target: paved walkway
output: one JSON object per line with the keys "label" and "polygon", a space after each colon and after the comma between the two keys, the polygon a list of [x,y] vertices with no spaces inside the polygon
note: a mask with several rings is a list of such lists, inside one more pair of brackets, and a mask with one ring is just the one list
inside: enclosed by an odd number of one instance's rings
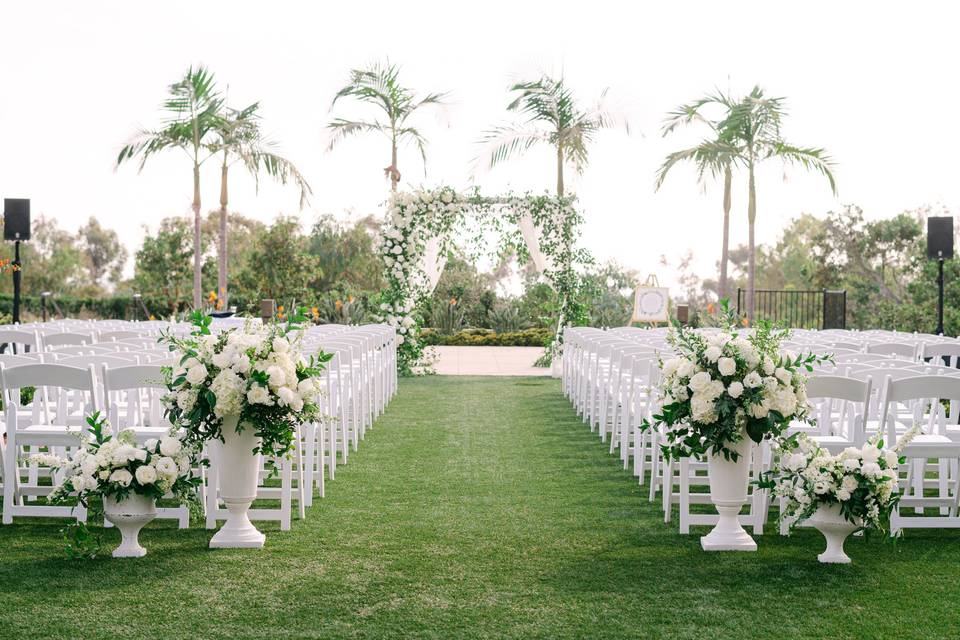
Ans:
{"label": "paved walkway", "polygon": [[544,353],[543,347],[496,347],[474,346],[442,346],[434,348],[440,356],[434,367],[435,372],[439,375],[521,376],[550,376],[550,369],[534,367],[533,363]]}

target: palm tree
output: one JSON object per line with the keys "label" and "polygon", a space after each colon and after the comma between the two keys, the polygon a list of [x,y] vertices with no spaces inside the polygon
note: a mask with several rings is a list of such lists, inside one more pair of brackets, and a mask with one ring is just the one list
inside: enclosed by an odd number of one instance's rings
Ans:
{"label": "palm tree", "polygon": [[447,93],[431,93],[417,100],[413,91],[399,84],[399,67],[388,62],[377,63],[368,69],[351,69],[349,82],[336,93],[330,107],[331,111],[340,98],[351,97],[360,102],[374,105],[383,112],[383,119],[363,120],[352,120],[336,117],[326,126],[331,132],[328,150],[332,150],[340,141],[352,135],[364,132],[375,132],[388,136],[391,144],[391,164],[383,170],[391,181],[391,190],[396,191],[401,175],[398,168],[398,148],[400,143],[411,140],[420,151],[426,169],[426,139],[419,130],[410,124],[409,119],[421,107],[427,105],[443,105]]}
{"label": "palm tree", "polygon": [[208,149],[221,157],[221,182],[219,228],[218,283],[218,302],[224,306],[227,304],[227,220],[229,167],[240,161],[254,178],[258,188],[261,171],[285,186],[290,180],[294,182],[300,190],[300,209],[304,207],[312,191],[308,183],[293,163],[275,152],[276,145],[265,137],[260,127],[259,101],[242,109],[224,108],[217,121],[215,132],[217,136]]}
{"label": "palm tree", "polygon": [[755,169],[759,163],[770,159],[779,159],[786,165],[798,164],[805,169],[818,172],[828,180],[832,193],[836,194],[836,183],[832,170],[835,164],[823,148],[799,147],[782,140],[780,128],[785,113],[784,98],[767,98],[760,87],[756,85],[747,96],[733,104],[726,118],[717,124],[720,142],[737,150],[736,164],[744,166],[748,174],[748,272],[747,317],[751,322],[754,318],[755,276],[756,263],[755,239],[756,203]]}
{"label": "palm tree", "polygon": [[557,196],[564,196],[564,164],[570,162],[578,173],[582,173],[588,161],[587,148],[599,130],[622,125],[629,134],[629,125],[625,119],[606,107],[603,101],[607,93],[605,89],[597,106],[587,110],[580,109],[570,89],[565,86],[563,78],[556,80],[545,75],[536,81],[515,83],[508,91],[520,93],[507,107],[508,111],[517,112],[527,118],[522,124],[499,126],[487,132],[480,141],[485,146],[477,161],[492,168],[518,152],[527,150],[539,143],[546,143],[555,148],[557,172]]}
{"label": "palm tree", "polygon": [[692,103],[681,106],[669,114],[665,120],[662,130],[664,136],[674,131],[677,127],[695,122],[705,123],[712,129],[715,138],[702,140],[698,145],[669,154],[657,172],[655,191],[660,189],[669,171],[679,162],[694,162],[698,171],[698,182],[703,183],[707,174],[714,178],[722,174],[724,186],[723,199],[723,227],[718,294],[721,299],[728,297],[729,228],[730,222],[732,178],[733,168],[737,160],[738,150],[729,143],[719,138],[718,121],[712,121],[702,115],[702,110],[711,105],[719,105],[725,107],[728,115],[733,106],[732,101],[720,92],[705,96]]}
{"label": "palm tree", "polygon": [[222,102],[215,84],[214,75],[202,66],[190,67],[182,79],[169,87],[167,100],[163,103],[163,109],[168,115],[163,128],[156,130],[140,130],[121,150],[116,161],[117,167],[126,161],[139,156],[140,162],[138,171],[142,171],[147,159],[159,152],[171,149],[178,149],[188,154],[193,166],[194,260],[194,307],[199,309],[201,305],[201,232],[200,165],[211,156],[205,154],[209,136],[214,132]]}

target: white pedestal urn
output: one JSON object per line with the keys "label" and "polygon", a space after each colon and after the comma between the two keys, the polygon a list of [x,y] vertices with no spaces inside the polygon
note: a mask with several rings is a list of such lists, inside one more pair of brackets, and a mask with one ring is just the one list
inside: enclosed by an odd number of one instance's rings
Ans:
{"label": "white pedestal urn", "polygon": [[553,355],[551,362],[551,377],[555,379],[562,378],[563,368],[562,354],[558,352]]}
{"label": "white pedestal urn", "polygon": [[265,542],[265,535],[256,529],[251,522],[247,513],[251,504],[256,497],[261,459],[261,455],[252,453],[253,449],[259,446],[261,439],[255,436],[253,427],[244,427],[240,433],[236,432],[239,416],[224,416],[221,430],[224,441],[214,440],[210,442],[216,468],[220,496],[229,513],[225,524],[215,533],[210,542],[210,548],[262,548]]}
{"label": "white pedestal urn", "polygon": [[846,538],[859,527],[851,523],[841,514],[840,504],[821,504],[814,514],[808,519],[808,523],[822,533],[826,540],[827,545],[825,551],[817,556],[820,563],[828,563],[847,564],[851,562],[850,557],[846,555],[843,548]]}
{"label": "white pedestal urn", "polygon": [[139,544],[138,537],[140,529],[156,517],[156,506],[153,498],[134,493],[130,493],[127,497],[119,501],[113,496],[104,496],[103,502],[105,519],[117,527],[121,533],[121,544],[112,553],[114,558],[129,557],[142,557],[146,555],[146,549]]}
{"label": "white pedestal urn", "polygon": [[755,542],[740,524],[738,516],[742,507],[746,503],[750,463],[750,455],[754,443],[744,433],[741,440],[727,448],[739,454],[736,461],[728,460],[722,455],[708,454],[708,466],[711,500],[719,515],[719,522],[709,534],[701,538],[701,547],[707,551],[756,551],[757,547]]}

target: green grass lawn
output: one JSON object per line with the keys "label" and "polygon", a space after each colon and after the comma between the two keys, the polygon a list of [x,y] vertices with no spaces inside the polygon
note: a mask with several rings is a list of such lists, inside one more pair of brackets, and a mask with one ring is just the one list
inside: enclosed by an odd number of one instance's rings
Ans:
{"label": "green grass lawn", "polygon": [[[57,522],[21,520],[0,529],[0,638],[129,638],[334,638],[338,637],[517,638],[960,638],[960,531],[912,531],[897,545],[851,538],[846,547],[855,564],[848,566],[819,565],[822,537],[810,529],[782,538],[771,527],[754,554],[703,553],[698,543],[705,527],[686,537],[678,534],[675,522],[667,525],[630,473],[624,472],[571,410],[555,381],[544,379],[426,377],[402,381],[398,396],[316,505],[287,534],[266,523],[267,547],[261,551],[207,550],[208,532],[199,528],[179,532],[168,523],[152,524],[140,536],[149,553],[144,559],[67,561],[61,553]],[[112,548],[119,536],[111,530],[104,535]]]}

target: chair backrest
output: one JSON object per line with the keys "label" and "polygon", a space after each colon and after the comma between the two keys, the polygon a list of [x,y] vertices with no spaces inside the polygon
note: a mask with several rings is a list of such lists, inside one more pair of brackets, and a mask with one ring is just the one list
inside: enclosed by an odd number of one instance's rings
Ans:
{"label": "chair backrest", "polygon": [[809,378],[806,384],[807,397],[811,400],[819,400],[815,413],[822,435],[835,435],[846,429],[853,443],[858,446],[864,442],[864,427],[871,411],[873,384],[872,379],[868,378],[864,381],[846,377],[827,375],[814,375]]}
{"label": "chair backrest", "polygon": [[892,342],[884,342],[882,343],[875,343],[867,345],[867,353],[874,353],[894,357],[903,357],[912,360],[916,360],[917,354],[917,345],[913,344]]}
{"label": "chair backrest", "polygon": [[113,341],[126,338],[143,338],[143,332],[126,330],[115,330],[113,331],[102,331],[98,337],[98,341],[102,342]]}
{"label": "chair backrest", "polygon": [[58,347],[65,346],[72,346],[85,345],[93,341],[89,334],[69,332],[60,332],[58,333],[52,333],[44,334],[43,339],[44,348],[47,350]]}
{"label": "chair backrest", "polygon": [[929,359],[931,363],[936,365],[943,364],[949,367],[957,367],[960,362],[960,343],[955,342],[949,343],[929,343],[925,342],[921,344],[920,353],[920,359],[925,361]]}
{"label": "chair backrest", "polygon": [[9,353],[21,353],[24,351],[38,351],[42,350],[42,343],[39,335],[36,330],[19,329],[4,329],[0,331],[0,352]]}
{"label": "chair backrest", "polygon": [[138,358],[135,354],[114,353],[106,354],[80,355],[59,359],[57,364],[79,367],[93,366],[98,369],[103,366],[118,367],[123,367],[138,363]]}
{"label": "chair backrest", "polygon": [[896,423],[893,411],[896,404],[912,403],[914,419],[918,421],[923,420],[923,412],[930,411],[926,421],[931,428],[939,428],[941,434],[948,414],[943,409],[941,402],[949,402],[951,413],[955,415],[957,410],[955,403],[960,403],[960,378],[951,376],[916,376],[898,380],[888,377],[884,385],[881,406],[881,431],[885,428],[887,440],[890,445],[896,442]]}
{"label": "chair backrest", "polygon": [[103,366],[100,370],[100,376],[104,401],[107,407],[111,424],[115,430],[148,426],[169,428],[170,424],[164,419],[161,401],[167,390],[163,380],[162,366],[154,364],[113,367]]}
{"label": "chair backrest", "polygon": [[27,364],[8,368],[0,362],[0,387],[2,391],[8,429],[15,428],[18,423],[17,414],[21,405],[21,388],[35,387],[32,420],[34,424],[54,424],[62,426],[81,426],[85,424],[86,417],[100,408],[93,367],[84,368],[48,363]]}

